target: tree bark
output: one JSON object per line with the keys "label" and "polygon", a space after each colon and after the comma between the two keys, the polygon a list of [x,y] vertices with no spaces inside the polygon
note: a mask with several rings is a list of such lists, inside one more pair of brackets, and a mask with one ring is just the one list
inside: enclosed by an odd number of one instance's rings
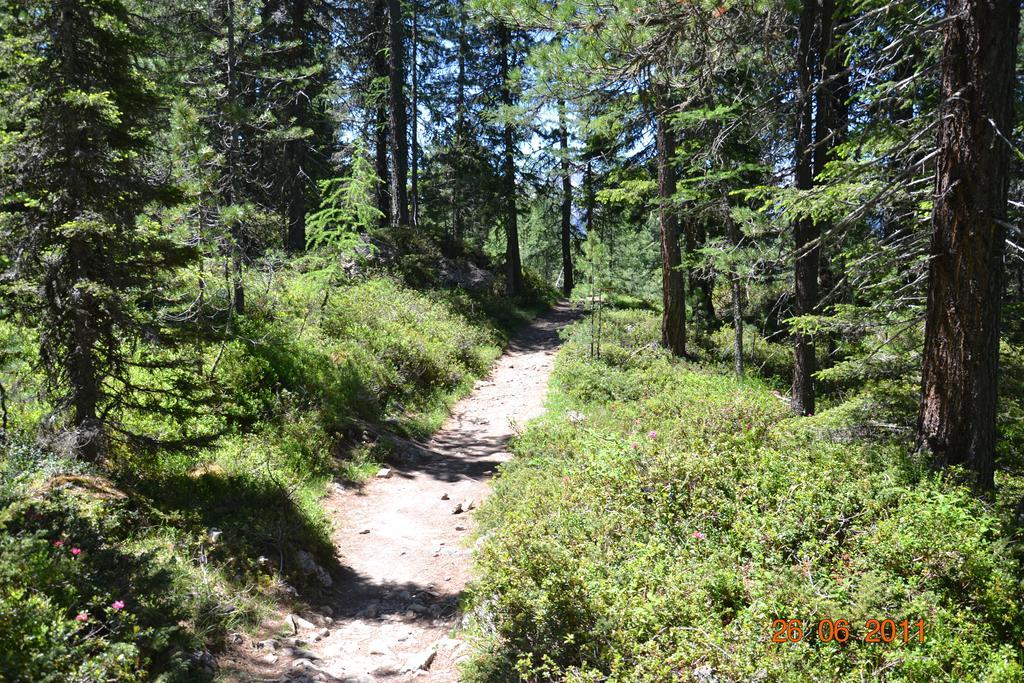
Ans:
{"label": "tree bark", "polygon": [[[306,201],[306,164],[307,142],[302,138],[285,142],[285,184],[284,191],[286,222],[285,250],[294,253],[300,253],[306,249],[306,238],[305,223],[307,210]],[[298,42],[298,48],[293,48],[294,66],[303,67],[311,62],[310,47],[303,29],[306,25],[306,16],[308,5],[307,0],[294,0],[290,3],[292,39]],[[296,92],[288,107],[291,117],[297,127],[308,129],[310,122],[310,103],[304,92]]]}
{"label": "tree bark", "polygon": [[[245,302],[243,276],[243,236],[241,224],[236,220],[231,229],[232,289],[232,312],[242,316],[245,312]],[[225,206],[233,206],[238,198],[237,185],[240,176],[238,142],[241,136],[235,114],[227,112],[229,132],[227,143],[227,172]],[[237,80],[235,73],[236,55],[235,24],[235,9],[234,0],[227,0],[226,9],[226,34],[227,42],[225,75],[228,106],[238,101]]]}
{"label": "tree bark", "polygon": [[[388,150],[390,135],[388,120],[388,108],[384,97],[379,97],[375,105],[375,120],[373,124],[373,134],[375,149],[375,172],[377,179],[375,190],[375,203],[380,214],[379,227],[383,228],[391,223],[391,202],[389,192],[389,179]],[[372,9],[371,29],[377,33],[369,37],[373,46],[372,73],[374,81],[382,81],[389,78],[386,46],[387,42],[386,32],[381,28],[385,25],[386,13],[385,0],[375,0]]]}
{"label": "tree bark", "polygon": [[[813,188],[812,154],[812,109],[811,76],[813,70],[814,50],[812,45],[816,15],[815,0],[803,0],[800,18],[797,61],[798,91],[798,110],[796,130],[796,146],[795,185],[797,189],[806,190]],[[794,225],[795,257],[794,280],[794,314],[800,316],[814,314],[818,302],[818,269],[820,254],[820,229],[811,218],[799,218]],[[815,390],[813,376],[817,359],[813,336],[797,331],[794,336],[794,366],[792,392],[792,409],[803,416],[813,414],[815,407]]]}
{"label": "tree bark", "polygon": [[1010,137],[1012,123],[1014,66],[1020,6],[1013,0],[949,0],[944,40],[941,82],[942,100],[934,209],[922,378],[922,400],[918,424],[917,448],[930,452],[935,466],[963,465],[970,470],[982,488],[994,487],[999,334],[1009,170],[1009,146],[1003,136]]}
{"label": "tree bark", "polygon": [[[71,389],[76,448],[79,456],[89,462],[96,462],[101,454],[102,426],[98,418],[98,408],[100,396],[100,382],[95,360],[97,339],[94,325],[90,324],[90,311],[95,308],[92,293],[86,290],[76,293],[71,299],[74,303],[71,316],[74,342],[67,365],[68,378]],[[88,276],[83,271],[82,265],[93,260],[84,240],[73,238],[68,248],[72,261],[70,282],[73,289],[80,283],[89,281]]]}
{"label": "tree bark", "polygon": [[560,161],[562,180],[561,229],[562,270],[563,274],[562,292],[565,297],[569,297],[574,287],[574,281],[573,262],[571,250],[572,181],[569,153],[568,134],[564,101],[559,101],[558,105],[559,117],[559,137],[561,157]]}
{"label": "tree bark", "polygon": [[[704,273],[699,273],[694,276],[696,280],[691,280],[691,289],[696,288],[700,290],[700,300],[706,320],[706,330],[711,331],[716,321],[716,314],[713,299],[713,293],[715,281],[714,271],[706,268]],[[694,225],[694,246],[690,249],[691,253],[707,244],[707,225],[702,221]]]}
{"label": "tree bark", "polygon": [[465,0],[458,0],[458,41],[456,111],[456,118],[453,167],[452,235],[454,244],[460,246],[464,237],[463,188],[466,102],[466,58],[467,46],[465,22]]}
{"label": "tree bark", "polygon": [[668,130],[666,118],[668,113],[663,93],[656,94],[656,132],[660,234],[663,288],[662,345],[676,356],[686,356],[685,280],[681,267],[682,263],[676,210],[671,203],[676,190],[676,181],[674,165],[675,147],[674,134]]}
{"label": "tree bark", "polygon": [[418,225],[418,173],[419,143],[418,120],[418,14],[416,0],[411,2],[412,12],[412,31],[411,40],[412,44],[411,69],[411,128],[412,132],[411,165],[411,191],[410,195],[411,209],[410,219],[414,227]]}
{"label": "tree bark", "polygon": [[[503,179],[506,208],[506,267],[507,271],[506,292],[507,296],[516,296],[523,292],[524,286],[519,245],[517,214],[517,192],[515,174],[515,138],[513,124],[509,119],[503,123]],[[510,38],[508,26],[500,24],[498,29],[501,88],[501,101],[509,110],[515,103],[509,79],[510,65]]]}
{"label": "tree bark", "polygon": [[[734,368],[736,375],[742,377],[744,373],[743,346],[742,292],[741,283],[737,265],[734,258],[729,269],[729,278],[731,293],[731,309],[734,334]],[[742,234],[736,222],[731,217],[727,218],[729,227],[729,237],[734,249],[738,250],[742,241]]]}
{"label": "tree bark", "polygon": [[408,192],[408,130],[405,92],[404,47],[404,27],[400,0],[387,0],[388,16],[389,49],[388,54],[390,117],[389,125],[392,168],[391,181],[391,218],[393,227],[408,227],[410,223]]}

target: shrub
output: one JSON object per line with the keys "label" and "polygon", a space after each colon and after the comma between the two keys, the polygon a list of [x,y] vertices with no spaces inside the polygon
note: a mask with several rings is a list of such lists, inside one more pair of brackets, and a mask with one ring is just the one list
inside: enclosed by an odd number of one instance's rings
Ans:
{"label": "shrub", "polygon": [[[1024,662],[1017,640],[1024,629],[1024,573],[1012,550],[1013,527],[996,509],[952,481],[928,473],[898,437],[874,432],[868,440],[852,429],[842,405],[809,418],[792,418],[786,405],[758,380],[738,380],[712,369],[669,360],[632,333],[652,327],[627,313],[608,313],[606,350],[600,359],[590,357],[585,322],[578,325],[556,363],[552,410],[513,444],[518,457],[502,469],[493,494],[480,511],[483,539],[470,601],[479,650],[465,673],[468,680],[574,680],[595,681],[734,680],[1021,680]],[[868,619],[925,620],[925,640],[873,645],[862,642]],[[773,620],[802,619],[807,635],[797,643],[772,643]],[[845,646],[817,636],[820,619],[847,619],[854,635]]]}

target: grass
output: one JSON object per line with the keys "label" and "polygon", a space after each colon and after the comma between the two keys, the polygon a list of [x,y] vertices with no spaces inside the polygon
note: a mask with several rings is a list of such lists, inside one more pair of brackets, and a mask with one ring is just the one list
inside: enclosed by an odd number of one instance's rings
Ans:
{"label": "grass", "polygon": [[[719,681],[878,680],[901,681],[1014,681],[1024,679],[1024,578],[1014,506],[1021,481],[1013,464],[1019,443],[1006,420],[999,498],[984,501],[950,476],[933,475],[912,453],[902,433],[872,428],[865,415],[895,413],[887,419],[912,420],[887,391],[874,394],[870,385],[811,418],[795,418],[764,381],[735,378],[717,366],[671,361],[657,348],[658,318],[641,310],[608,313],[601,358],[590,358],[586,323],[577,325],[557,360],[548,413],[513,444],[517,458],[502,468],[493,494],[480,511],[482,543],[470,599],[477,653],[463,673],[468,681]],[[924,620],[925,639],[873,644],[864,642],[869,619]],[[774,620],[801,620],[805,634],[798,642],[772,643]],[[816,629],[821,619],[848,621],[851,637],[842,645]]]}

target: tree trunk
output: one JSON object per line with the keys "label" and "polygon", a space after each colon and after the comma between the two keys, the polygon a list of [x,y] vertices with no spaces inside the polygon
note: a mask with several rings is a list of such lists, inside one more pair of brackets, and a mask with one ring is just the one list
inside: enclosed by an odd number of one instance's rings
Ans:
{"label": "tree trunk", "polygon": [[676,182],[674,166],[675,148],[674,134],[667,129],[667,110],[662,93],[658,93],[656,100],[656,126],[659,214],[663,289],[662,343],[674,356],[686,356],[685,278],[681,268],[682,264],[677,219],[677,213],[671,203],[676,190]]}
{"label": "tree trunk", "polygon": [[[734,367],[736,375],[742,377],[744,373],[743,348],[742,290],[738,268],[734,257],[729,270],[729,278],[731,293],[731,309],[734,333]],[[741,245],[742,237],[739,227],[731,217],[728,219],[730,240],[734,249],[738,250]]]}
{"label": "tree trunk", "polygon": [[[504,147],[503,168],[504,197],[506,205],[506,265],[507,271],[506,292],[509,297],[521,294],[524,289],[518,233],[515,167],[515,139],[512,121],[506,120],[503,125],[503,143]],[[509,57],[510,39],[508,27],[501,23],[498,28],[500,58],[501,102],[509,109],[515,104],[509,79],[510,61]]]}
{"label": "tree trunk", "polygon": [[467,47],[465,21],[465,0],[458,0],[458,39],[456,120],[453,167],[452,231],[454,244],[460,246],[464,237],[463,200],[463,187],[466,101],[466,55]]}
{"label": "tree trunk", "polygon": [[[306,141],[301,138],[285,142],[285,184],[284,191],[286,222],[285,250],[298,254],[306,249],[305,223],[307,210],[306,201]],[[306,22],[307,0],[294,0],[290,3],[292,39],[298,42],[298,47],[293,48],[295,65],[301,68],[311,62],[310,47],[307,39],[302,30]],[[295,126],[308,130],[310,122],[310,103],[304,92],[296,92],[288,107]]]}
{"label": "tree trunk", "polygon": [[[286,142],[286,158],[285,163],[288,170],[287,185],[285,189],[286,199],[286,217],[287,223],[286,250],[292,253],[299,253],[305,250],[306,242],[305,222],[307,210],[306,201],[306,191],[304,179],[305,143],[301,140]],[[304,125],[297,121],[297,125]]]}
{"label": "tree trunk", "polygon": [[[707,330],[709,331],[713,328],[716,321],[716,314],[713,301],[713,293],[715,281],[715,275],[711,269],[705,269],[704,273],[695,275],[696,281],[691,283],[691,288],[695,287],[700,290],[700,299],[706,320]],[[695,245],[694,250],[704,247],[707,242],[707,227],[703,221],[694,226]]]}
{"label": "tree trunk", "polygon": [[565,297],[569,297],[574,287],[573,263],[571,249],[572,182],[569,153],[568,134],[564,101],[559,101],[558,105],[559,117],[559,139],[561,156],[560,160],[562,179],[561,232],[562,267],[563,275],[562,292]]}
{"label": "tree trunk", "polygon": [[[845,107],[841,99],[842,84],[846,79],[839,75],[843,70],[838,53],[834,49],[835,0],[819,0],[817,30],[817,57],[819,77],[815,95],[815,138],[813,158],[813,177],[817,178],[824,172],[827,163],[834,158],[833,150],[845,137]],[[835,286],[835,279],[827,251],[826,238],[832,227],[831,222],[818,222],[817,230],[820,242],[818,249],[818,295],[814,305],[816,310],[827,300]],[[827,353],[824,363],[828,368],[836,349],[835,335],[828,333],[826,337]]]}
{"label": "tree trunk", "polygon": [[418,125],[418,16],[416,0],[411,2],[412,12],[412,34],[411,38],[412,46],[411,69],[411,120],[412,138],[411,161],[411,222],[414,227],[418,225],[418,166],[419,148]]}
{"label": "tree trunk", "polygon": [[[243,242],[242,225],[236,220],[231,229],[232,287],[232,313],[242,315],[245,311],[244,285],[242,277],[243,257]],[[229,111],[228,116],[230,132],[227,144],[227,153],[226,206],[234,206],[238,196],[236,188],[240,173],[238,155],[238,144],[241,137],[235,114]],[[236,48],[235,39],[235,11],[234,0],[228,0],[226,21],[227,35],[226,66],[225,72],[227,101],[229,105],[238,101],[237,83],[235,73]]]}
{"label": "tree trunk", "polygon": [[[798,111],[796,131],[796,147],[795,184],[797,189],[807,190],[813,187],[812,162],[812,100],[810,80],[813,69],[814,53],[812,43],[816,13],[815,0],[803,0],[800,18],[797,73],[798,77]],[[794,283],[795,287],[794,314],[798,316],[814,314],[818,301],[818,274],[820,229],[811,218],[800,218],[794,224],[795,256]],[[813,378],[816,360],[815,344],[812,336],[798,331],[794,336],[794,365],[792,395],[792,407],[795,412],[805,415],[813,414],[815,407],[815,390]]]}
{"label": "tree trunk", "polygon": [[[390,135],[388,120],[388,109],[385,98],[381,97],[376,101],[373,129],[375,149],[375,172],[377,179],[375,190],[375,203],[380,214],[379,227],[383,228],[391,223],[391,202],[389,192],[388,150]],[[373,50],[372,71],[374,80],[387,79],[389,75],[388,68],[386,42],[386,32],[381,28],[385,25],[386,13],[385,0],[375,0],[372,10],[372,29],[380,32],[370,37],[374,45]]]}
{"label": "tree trunk", "polygon": [[584,203],[584,228],[587,235],[591,235],[593,228],[595,207],[596,201],[596,194],[594,190],[594,184],[592,164],[592,160],[588,159],[585,167],[583,183],[584,187],[583,197]]}
{"label": "tree trunk", "polygon": [[[72,418],[76,433],[75,440],[78,456],[89,462],[97,462],[101,452],[102,429],[98,416],[98,407],[100,395],[100,382],[95,362],[96,330],[90,323],[90,310],[94,308],[93,294],[86,289],[69,298],[73,302],[72,319],[74,344],[68,359],[67,368],[73,411]],[[93,261],[84,240],[75,238],[70,241],[68,251],[72,261],[69,291],[74,291],[78,284],[89,279],[82,271],[81,264]]]}
{"label": "tree trunk", "polygon": [[408,227],[410,222],[409,217],[408,184],[408,131],[405,92],[404,49],[404,27],[400,0],[387,0],[388,13],[389,41],[388,61],[389,73],[390,119],[390,142],[392,167],[391,182],[391,218],[393,227]]}
{"label": "tree trunk", "polygon": [[932,240],[930,252],[928,300],[922,375],[922,400],[918,425],[918,447],[931,453],[935,466],[963,465],[975,474],[978,486],[993,488],[1000,316],[1009,162],[1008,142],[1012,123],[1014,64],[1019,16],[1019,5],[1013,0],[949,0],[944,40],[941,82],[942,99]]}

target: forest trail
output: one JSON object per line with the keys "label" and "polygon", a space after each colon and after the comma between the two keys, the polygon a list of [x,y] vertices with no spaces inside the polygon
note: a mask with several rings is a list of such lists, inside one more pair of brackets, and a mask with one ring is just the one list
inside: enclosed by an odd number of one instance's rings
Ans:
{"label": "forest trail", "polygon": [[506,450],[508,441],[525,422],[542,414],[548,379],[560,341],[558,332],[578,315],[569,303],[562,302],[518,332],[486,378],[477,382],[471,394],[456,404],[444,426],[425,444],[404,442],[408,447],[387,478],[377,477],[360,489],[335,487],[323,501],[335,524],[334,538],[339,562],[346,572],[331,597],[322,602],[334,618],[297,628],[298,643],[279,637],[276,643],[236,648],[222,664],[248,677],[240,680],[285,681],[458,681],[457,663],[466,653],[467,645],[448,636],[462,617],[457,606],[470,574],[471,549],[466,542],[474,526],[472,512],[454,512],[457,506],[475,508],[488,493],[496,466],[512,457]]}

